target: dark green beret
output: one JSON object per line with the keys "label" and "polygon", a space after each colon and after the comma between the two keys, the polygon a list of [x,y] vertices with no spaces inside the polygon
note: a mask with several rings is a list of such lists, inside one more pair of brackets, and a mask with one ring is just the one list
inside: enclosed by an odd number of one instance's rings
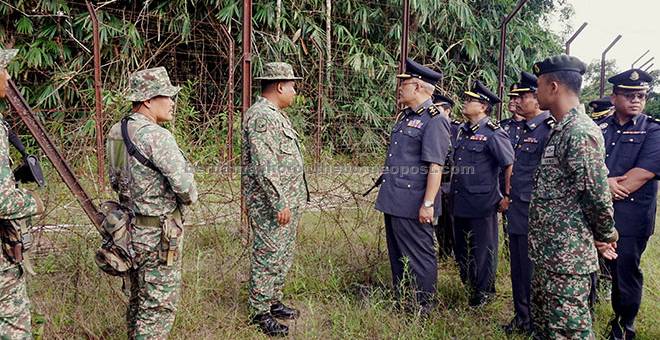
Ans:
{"label": "dark green beret", "polygon": [[586,64],[577,58],[572,56],[561,54],[563,55],[558,55],[549,57],[542,61],[538,62],[533,65],[533,71],[536,76],[548,73],[562,71],[567,71],[576,72],[582,75],[586,72]]}

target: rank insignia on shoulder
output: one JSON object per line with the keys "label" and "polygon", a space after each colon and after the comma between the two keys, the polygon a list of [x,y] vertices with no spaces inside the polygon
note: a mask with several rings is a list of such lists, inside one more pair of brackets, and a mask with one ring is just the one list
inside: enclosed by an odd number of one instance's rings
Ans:
{"label": "rank insignia on shoulder", "polygon": [[409,121],[407,125],[409,127],[417,128],[418,129],[422,127],[423,123],[422,121],[418,119],[414,119],[414,120]]}
{"label": "rank insignia on shoulder", "polygon": [[489,121],[487,124],[488,127],[493,130],[496,130],[500,128],[500,125],[492,121]]}
{"label": "rank insignia on shoulder", "polygon": [[555,124],[556,126],[556,121],[553,117],[549,117],[544,121],[550,128],[554,128]]}
{"label": "rank insignia on shoulder", "polygon": [[604,130],[605,129],[608,127],[608,123],[604,122],[605,123],[601,123],[599,126],[600,128]]}
{"label": "rank insignia on shoulder", "polygon": [[432,104],[429,108],[429,113],[431,117],[433,117],[440,113],[440,111],[437,107],[436,104]]}

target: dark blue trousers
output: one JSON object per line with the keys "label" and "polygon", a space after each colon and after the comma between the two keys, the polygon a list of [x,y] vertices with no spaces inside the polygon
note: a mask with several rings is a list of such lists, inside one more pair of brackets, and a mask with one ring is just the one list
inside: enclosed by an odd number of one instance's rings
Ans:
{"label": "dark blue trousers", "polygon": [[454,223],[455,247],[454,249],[457,262],[459,266],[460,274],[463,283],[469,286],[472,294],[482,294],[495,293],[495,276],[497,267],[498,251],[498,236],[497,213],[494,209],[491,215],[481,218],[469,218],[454,216]]}
{"label": "dark blue trousers", "polygon": [[399,297],[405,292],[414,292],[418,303],[423,305],[431,302],[436,291],[437,279],[437,259],[434,242],[434,227],[430,224],[421,224],[417,220],[398,217],[384,214],[387,245],[393,280],[393,285]]}
{"label": "dark blue trousers", "polygon": [[640,266],[640,262],[641,256],[647,245],[648,237],[621,237],[617,242],[617,247],[616,251],[618,255],[617,259],[613,261],[606,260],[612,276],[612,306],[615,314],[619,319],[621,325],[628,328],[632,328],[640,307],[643,287],[643,276]]}
{"label": "dark blue trousers", "polygon": [[514,305],[515,317],[522,324],[527,324],[531,325],[530,303],[532,268],[532,263],[529,258],[528,247],[528,235],[509,234],[509,245],[510,255],[512,291]]}

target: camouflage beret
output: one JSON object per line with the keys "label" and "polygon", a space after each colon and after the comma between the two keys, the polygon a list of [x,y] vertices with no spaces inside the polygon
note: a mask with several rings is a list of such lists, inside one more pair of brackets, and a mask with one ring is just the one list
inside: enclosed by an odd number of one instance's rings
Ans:
{"label": "camouflage beret", "polygon": [[133,102],[140,102],[148,100],[157,96],[164,96],[171,97],[175,95],[179,92],[180,88],[171,84],[167,71],[164,67],[157,67],[136,72],[129,77],[129,90],[126,99]]}
{"label": "camouflage beret", "polygon": [[0,49],[0,69],[5,69],[9,63],[17,54],[18,53],[18,49]]}
{"label": "camouflage beret", "polygon": [[271,62],[264,65],[264,69],[260,77],[256,77],[253,79],[260,80],[299,80],[303,78],[294,76],[293,68],[290,64],[282,62]]}

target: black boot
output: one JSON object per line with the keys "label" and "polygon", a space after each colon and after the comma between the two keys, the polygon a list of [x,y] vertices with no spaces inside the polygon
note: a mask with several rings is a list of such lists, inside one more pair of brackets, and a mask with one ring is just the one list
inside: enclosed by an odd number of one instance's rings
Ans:
{"label": "black boot", "polygon": [[531,335],[531,323],[521,321],[518,317],[514,317],[510,323],[502,326],[503,331],[508,335],[518,334],[527,335],[527,336]]}
{"label": "black boot", "polygon": [[270,311],[273,317],[280,319],[292,320],[297,318],[299,315],[299,311],[293,308],[289,307],[285,305],[280,302],[278,302],[270,306]]}
{"label": "black boot", "polygon": [[469,301],[469,307],[474,308],[479,308],[483,307],[492,301],[494,297],[494,294],[490,294],[485,292],[478,292],[471,297]]}
{"label": "black boot", "polygon": [[288,326],[281,324],[269,313],[263,313],[255,315],[251,319],[251,324],[258,325],[261,331],[265,334],[269,336],[288,336]]}

